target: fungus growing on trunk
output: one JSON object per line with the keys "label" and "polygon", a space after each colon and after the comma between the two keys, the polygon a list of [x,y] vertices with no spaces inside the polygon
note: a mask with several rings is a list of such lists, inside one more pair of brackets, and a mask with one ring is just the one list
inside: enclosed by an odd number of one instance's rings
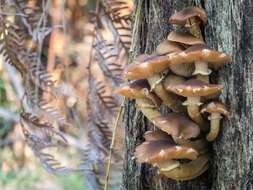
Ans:
{"label": "fungus growing on trunk", "polygon": [[197,125],[187,117],[185,115],[178,113],[170,113],[165,116],[161,116],[154,119],[154,124],[160,128],[162,130],[170,135],[174,138],[175,137],[183,139],[188,139],[195,138],[200,134],[200,130],[198,126],[199,125]]}
{"label": "fungus growing on trunk", "polygon": [[181,25],[187,27],[192,34],[198,38],[202,39],[202,35],[201,33],[200,26],[201,24],[206,25],[208,20],[208,18],[205,11],[201,8],[193,6],[184,9],[176,13],[169,18],[169,22],[172,24]]}
{"label": "fungus growing on trunk", "polygon": [[191,161],[187,163],[179,163],[181,164],[177,167],[171,170],[171,169],[166,171],[162,167],[159,172],[159,173],[166,176],[167,177],[175,180],[180,181],[190,180],[199,176],[205,172],[208,168],[208,162],[209,158],[207,154],[203,155],[201,155],[195,160]]}
{"label": "fungus growing on trunk", "polygon": [[142,163],[157,164],[157,163],[175,159],[184,159],[193,160],[197,159],[198,153],[197,151],[193,149],[186,146],[179,146],[168,140],[158,140],[154,141],[147,141],[136,147],[134,154],[134,159],[135,157],[137,162]]}
{"label": "fungus growing on trunk", "polygon": [[165,40],[159,44],[156,49],[156,54],[161,55],[168,54],[172,52],[180,52],[185,49],[177,43],[168,41],[169,40]]}
{"label": "fungus growing on trunk", "polygon": [[179,45],[184,45],[182,46],[186,47],[194,45],[200,44],[204,45],[206,43],[203,40],[196,37],[188,33],[185,33],[173,31],[172,32],[171,31],[167,37],[167,39],[169,42],[173,42]]}
{"label": "fungus growing on trunk", "polygon": [[220,125],[220,121],[223,117],[221,116],[223,115],[229,118],[230,114],[224,104],[219,102],[210,102],[201,109],[201,113],[205,113],[206,112],[212,114],[207,118],[209,119],[211,124],[210,125],[210,130],[207,136],[206,137],[208,141],[213,141],[217,138],[219,131]]}
{"label": "fungus growing on trunk", "polygon": [[118,95],[124,96],[128,98],[135,99],[142,99],[146,98],[150,100],[156,107],[159,107],[161,103],[161,101],[157,95],[151,92],[150,91],[150,86],[146,80],[134,80],[136,81],[132,81],[129,83],[121,85],[120,87],[115,90],[115,93],[120,94]]}
{"label": "fungus growing on trunk", "polygon": [[[167,40],[172,43],[172,42],[177,43],[186,47],[199,44],[205,45],[204,41],[198,38],[197,38],[190,34],[176,32],[174,31],[173,31],[168,35]],[[172,72],[178,75],[186,77],[190,77],[194,71],[194,64],[193,62],[191,63],[186,63],[188,64],[182,63],[174,64],[170,64],[169,67]]]}
{"label": "fungus growing on trunk", "polygon": [[205,45],[193,45],[184,51],[176,54],[171,55],[170,59],[171,63],[170,65],[176,64],[174,65],[185,64],[190,64],[195,63],[195,69],[193,73],[191,74],[196,75],[197,75],[197,78],[203,81],[208,82],[209,82],[209,78],[208,76],[211,72],[212,71],[208,68],[217,69],[223,66],[223,65],[231,60],[230,56],[224,53],[221,53],[215,50],[213,50],[209,48]]}
{"label": "fungus growing on trunk", "polygon": [[158,74],[164,71],[168,68],[169,61],[169,57],[165,55],[164,56],[150,55],[143,54],[143,55],[136,56],[138,57],[133,61],[133,63],[126,66],[123,72],[123,74],[124,78],[129,79],[145,79],[150,77],[154,75],[154,74]]}
{"label": "fungus growing on trunk", "polygon": [[208,128],[208,125],[204,120],[201,115],[199,111],[199,106],[203,103],[199,102],[201,97],[211,95],[219,92],[223,89],[223,85],[219,85],[209,84],[204,82],[196,79],[191,79],[181,84],[175,84],[177,85],[171,84],[167,85],[166,88],[169,91],[181,96],[187,97],[187,101],[184,102],[183,105],[187,106],[187,110],[189,115],[200,127],[202,131],[207,132]]}

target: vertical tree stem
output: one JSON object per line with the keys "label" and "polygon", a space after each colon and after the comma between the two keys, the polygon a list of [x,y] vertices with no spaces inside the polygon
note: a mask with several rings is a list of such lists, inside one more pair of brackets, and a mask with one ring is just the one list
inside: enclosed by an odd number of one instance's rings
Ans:
{"label": "vertical tree stem", "polygon": [[110,174],[111,163],[112,157],[113,148],[115,143],[116,131],[117,127],[118,127],[120,119],[124,109],[125,99],[125,97],[121,105],[119,110],[114,124],[112,138],[110,147],[109,152],[109,156],[107,166],[106,174],[105,179],[104,190],[108,190],[108,185]]}

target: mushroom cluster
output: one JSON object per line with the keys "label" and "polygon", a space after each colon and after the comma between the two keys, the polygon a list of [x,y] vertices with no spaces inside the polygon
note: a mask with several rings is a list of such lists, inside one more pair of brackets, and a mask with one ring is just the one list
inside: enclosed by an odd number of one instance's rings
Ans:
{"label": "mushroom cluster", "polygon": [[[218,69],[231,60],[230,56],[209,48],[203,40],[200,27],[207,24],[207,16],[204,10],[198,7],[188,7],[170,17],[169,22],[172,24],[180,25],[186,28],[189,33],[172,31],[168,36],[167,39],[160,44],[152,55],[143,54],[136,57],[132,64],[125,67],[123,75],[125,79],[132,80],[117,89],[117,93],[128,98],[136,100],[136,107],[157,127],[157,131],[149,131],[144,134],[145,142],[135,148],[134,158],[140,163],[148,163],[158,168],[158,173],[172,179],[181,181],[193,179],[205,172],[208,167],[209,153],[208,149],[211,142],[215,140],[219,134],[220,122],[223,116],[229,117],[229,112],[223,103],[216,101],[223,88],[222,85],[214,84],[210,84],[209,77],[213,69]],[[159,107],[163,104],[173,111],[166,115],[162,115]]]}

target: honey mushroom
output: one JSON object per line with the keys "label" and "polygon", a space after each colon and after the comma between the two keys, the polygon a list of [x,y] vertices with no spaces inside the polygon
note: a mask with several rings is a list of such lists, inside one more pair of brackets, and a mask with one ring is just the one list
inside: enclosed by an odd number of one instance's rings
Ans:
{"label": "honey mushroom", "polygon": [[203,132],[207,132],[208,130],[208,126],[209,126],[205,120],[202,117],[199,110],[199,106],[203,103],[200,102],[200,98],[204,96],[206,96],[220,92],[223,88],[223,86],[221,85],[209,84],[199,80],[195,79],[191,79],[181,84],[170,84],[165,87],[167,90],[172,92],[178,95],[183,96],[187,98],[187,101],[184,102],[183,105],[187,106],[187,111],[191,119],[197,123]]}
{"label": "honey mushroom", "polygon": [[136,99],[137,108],[141,110],[144,115],[152,122],[154,118],[155,118],[161,115],[161,114],[158,109],[161,103],[161,100],[154,93],[150,92],[150,86],[146,80],[136,80],[129,83],[122,85],[118,88],[114,92],[120,95],[132,99]]}
{"label": "honey mushroom", "polygon": [[207,154],[203,154],[205,155],[201,155],[195,160],[191,161],[187,163],[180,163],[180,165],[174,169],[166,170],[162,168],[159,171],[160,174],[164,175],[169,178],[179,181],[191,180],[199,176],[205,172],[208,168],[208,162],[209,158]]}
{"label": "honey mushroom", "polygon": [[[171,43],[176,43],[176,44],[187,48],[188,47],[193,45],[202,44],[206,44],[202,41],[204,40],[199,39],[194,36],[190,34],[185,33],[181,33],[173,31],[171,32],[170,32],[167,38],[167,42],[168,41]],[[169,67],[172,72],[178,75],[185,77],[190,77],[194,71],[194,63],[184,64],[186,63],[180,63],[178,64],[169,64]],[[181,52],[185,49],[183,48],[181,50],[176,52]]]}
{"label": "honey mushroom", "polygon": [[[169,23],[185,26],[192,33],[170,32],[166,40],[159,44],[154,54],[150,55],[144,54],[137,56],[132,64],[126,66],[123,72],[124,78],[129,79],[133,81],[118,88],[116,92],[119,94],[129,98],[136,99],[136,108],[141,110],[144,115],[160,129],[156,131],[149,131],[144,134],[145,142],[136,147],[134,154],[137,162],[142,163],[148,163],[158,167],[159,173],[169,178],[180,181],[190,180],[199,176],[207,170],[209,157],[208,153],[209,145],[209,141],[215,140],[219,132],[220,122],[222,114],[228,117],[229,113],[224,104],[217,102],[211,102],[202,107],[201,112],[199,108],[202,104],[201,97],[212,96],[221,92],[223,85],[209,84],[209,76],[213,69],[218,69],[231,60],[230,56],[207,47],[202,37],[200,26],[207,24],[207,15],[203,9],[196,7],[189,7],[170,17]],[[162,116],[159,110],[161,102],[175,112]],[[210,124],[200,114],[206,112],[212,114],[208,117]],[[184,77],[190,77],[196,74],[196,79],[192,79],[185,81]],[[187,97],[186,101],[182,103],[180,96]],[[189,118],[184,114],[186,105]],[[206,137],[202,135],[207,133]]]}
{"label": "honey mushroom", "polygon": [[205,82],[209,83],[209,77],[208,77],[211,73],[210,67],[211,68],[216,70],[218,69],[231,60],[230,56],[224,53],[221,53],[215,50],[213,50],[209,48],[205,45],[197,44],[199,45],[194,45],[190,47],[184,51],[181,52],[176,54],[172,54],[170,58],[170,66],[174,65],[173,64],[177,65],[184,64],[190,64],[194,63],[195,67],[195,69],[192,74],[197,75],[197,79],[201,80]]}
{"label": "honey mushroom", "polygon": [[200,39],[203,39],[200,28],[200,25],[206,25],[208,20],[208,18],[205,11],[201,8],[193,6],[184,9],[176,13],[169,18],[169,23],[184,26],[189,29],[189,31],[195,36]]}
{"label": "honey mushroom", "polygon": [[184,139],[189,139],[198,137],[199,133],[200,135],[200,131],[199,127],[186,116],[180,113],[169,113],[165,116],[160,116],[155,118],[154,121],[154,125],[158,127],[160,129],[173,137],[176,137]]}
{"label": "honey mushroom", "polygon": [[[185,110],[181,103],[181,101],[176,97],[168,93],[164,88],[161,82],[163,78],[162,79],[160,74],[156,72],[153,72],[152,68],[156,68],[156,69],[160,66],[160,62],[159,61],[157,62],[159,59],[153,56],[143,54],[143,55],[139,56],[135,59],[133,64],[130,64],[134,67],[129,67],[125,70],[125,74],[126,78],[136,79],[141,78],[145,78],[146,76],[148,81],[151,86],[151,91],[154,91],[164,104],[169,107],[172,111],[177,112],[182,112]],[[161,67],[163,68],[158,71],[163,71],[162,69],[166,69],[165,67]],[[149,75],[148,76],[147,78],[147,73],[153,73]],[[166,57],[166,61],[168,62],[168,60]],[[163,65],[163,61],[162,60],[162,65]]]}
{"label": "honey mushroom", "polygon": [[223,118],[222,115],[227,116],[225,117],[229,118],[230,114],[224,104],[219,102],[211,102],[207,104],[201,109],[201,113],[205,113],[206,112],[212,114],[207,118],[209,119],[211,124],[210,125],[210,130],[206,137],[208,141],[214,141],[217,137],[219,133],[220,124],[220,120]]}
{"label": "honey mushroom", "polygon": [[177,159],[182,159],[193,160],[197,159],[198,153],[197,151],[189,147],[176,145],[170,137],[170,136],[163,132],[159,131],[150,131],[146,133],[145,132],[144,137],[146,141],[136,147],[134,154],[134,157],[138,163],[148,163],[159,168],[167,169],[165,170],[168,171],[177,167],[181,164],[180,163]]}

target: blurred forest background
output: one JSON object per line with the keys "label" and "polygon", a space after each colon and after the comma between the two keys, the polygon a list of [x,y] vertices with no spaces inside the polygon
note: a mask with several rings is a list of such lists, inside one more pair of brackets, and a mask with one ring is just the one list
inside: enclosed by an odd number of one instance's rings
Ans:
{"label": "blurred forest background", "polygon": [[[122,83],[121,74],[122,68],[128,63],[129,51],[131,40],[131,16],[133,9],[132,0],[9,0],[0,0],[0,147],[0,190],[56,190],[103,189],[104,179],[112,135],[114,120],[122,100],[113,93],[115,88]],[[122,162],[124,138],[124,130],[120,126],[116,132],[117,138],[113,152],[110,185],[110,189],[119,189],[121,182]]]}

